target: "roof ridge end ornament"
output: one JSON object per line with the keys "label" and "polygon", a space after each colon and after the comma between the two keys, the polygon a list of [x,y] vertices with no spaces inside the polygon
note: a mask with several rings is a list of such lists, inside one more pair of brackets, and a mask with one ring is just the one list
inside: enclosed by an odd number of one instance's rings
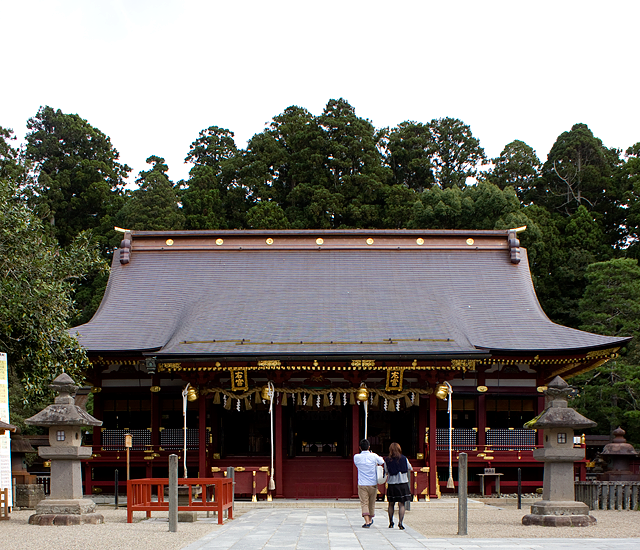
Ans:
{"label": "roof ridge end ornament", "polygon": [[508,230],[508,243],[510,251],[510,255],[511,263],[515,264],[519,264],[521,260],[520,255],[520,242],[516,234],[525,230],[526,230],[527,226],[522,226],[517,228],[511,229]]}
{"label": "roof ridge end ornament", "polygon": [[131,230],[125,229],[115,226],[114,230],[118,232],[124,233],[123,239],[120,244],[120,263],[123,265],[130,263],[131,241]]}

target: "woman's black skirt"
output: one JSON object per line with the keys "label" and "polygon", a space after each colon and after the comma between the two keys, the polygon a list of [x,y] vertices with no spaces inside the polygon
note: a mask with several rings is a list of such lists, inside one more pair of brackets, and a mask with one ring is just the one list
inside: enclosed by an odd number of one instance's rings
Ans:
{"label": "woman's black skirt", "polygon": [[388,484],[387,489],[387,498],[388,502],[403,502],[410,501],[412,497],[410,489],[409,483],[401,483],[397,484]]}

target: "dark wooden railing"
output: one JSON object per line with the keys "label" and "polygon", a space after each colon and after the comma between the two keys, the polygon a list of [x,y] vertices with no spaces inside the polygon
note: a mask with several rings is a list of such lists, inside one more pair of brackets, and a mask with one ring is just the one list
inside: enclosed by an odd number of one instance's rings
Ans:
{"label": "dark wooden railing", "polygon": [[[217,511],[218,523],[223,524],[223,511],[227,510],[228,518],[233,520],[233,485],[231,479],[217,478],[180,478],[179,485],[188,487],[188,499],[186,505],[178,505],[178,511]],[[168,478],[147,478],[127,481],[127,522],[132,524],[134,511],[144,511],[148,519],[153,511],[169,511],[169,501],[165,499],[165,489],[169,484]],[[201,489],[198,497],[194,490],[197,486]]]}
{"label": "dark wooden railing", "polygon": [[575,483],[575,499],[588,505],[591,510],[638,510],[640,505],[640,482],[628,481],[580,481]]}

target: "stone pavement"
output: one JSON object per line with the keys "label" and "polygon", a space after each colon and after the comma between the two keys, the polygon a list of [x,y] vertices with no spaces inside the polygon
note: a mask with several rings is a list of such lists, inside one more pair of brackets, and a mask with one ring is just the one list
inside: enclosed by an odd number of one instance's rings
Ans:
{"label": "stone pavement", "polygon": [[473,539],[465,537],[429,539],[407,526],[406,530],[389,529],[386,516],[379,515],[370,529],[361,528],[363,521],[359,510],[334,508],[326,509],[283,508],[277,509],[262,508],[249,511],[199,540],[183,548],[183,550],[245,550],[278,549],[313,550],[414,550],[421,549],[444,550],[498,549],[531,550],[640,550],[640,539],[569,539],[565,538],[509,539]]}

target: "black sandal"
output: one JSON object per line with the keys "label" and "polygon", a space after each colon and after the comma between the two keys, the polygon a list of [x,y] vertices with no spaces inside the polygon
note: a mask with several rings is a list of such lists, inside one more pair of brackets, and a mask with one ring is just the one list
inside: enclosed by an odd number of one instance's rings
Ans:
{"label": "black sandal", "polygon": [[389,527],[389,528],[393,528],[394,527],[394,523],[392,522],[390,522]]}
{"label": "black sandal", "polygon": [[406,529],[405,528],[402,523],[399,523],[398,528],[398,529],[402,530]]}

